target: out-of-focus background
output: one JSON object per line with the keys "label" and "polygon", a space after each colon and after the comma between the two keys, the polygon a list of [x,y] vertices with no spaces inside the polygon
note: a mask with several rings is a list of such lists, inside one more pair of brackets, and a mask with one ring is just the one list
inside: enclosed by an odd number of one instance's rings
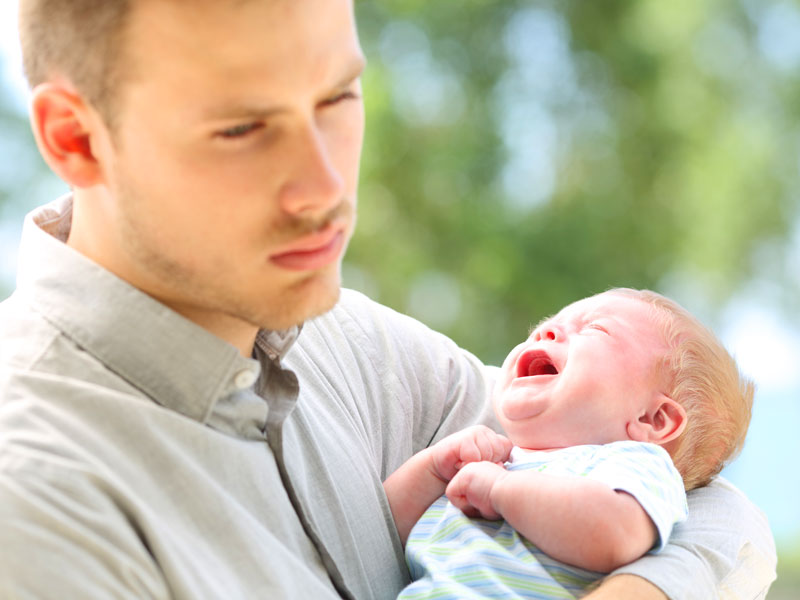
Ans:
{"label": "out-of-focus background", "polygon": [[[345,263],[345,283],[442,331],[489,363],[499,363],[510,348],[525,337],[530,326],[567,303],[612,286],[650,287],[677,299],[717,331],[759,387],[745,452],[724,472],[768,514],[780,553],[779,576],[769,600],[800,598],[800,425],[800,138],[800,4],[788,0],[488,1],[364,0],[356,3],[363,45],[370,62],[364,80],[368,125],[363,159],[359,225]],[[24,212],[66,191],[40,160],[26,122],[26,95],[16,43],[15,0],[0,3],[0,299],[13,292],[17,241]]]}

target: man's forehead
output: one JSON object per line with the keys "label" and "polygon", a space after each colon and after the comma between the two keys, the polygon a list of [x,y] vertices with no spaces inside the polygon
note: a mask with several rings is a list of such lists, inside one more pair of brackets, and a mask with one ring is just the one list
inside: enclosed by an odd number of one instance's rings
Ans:
{"label": "man's forehead", "polygon": [[173,0],[138,0],[131,11],[129,23],[129,43],[138,55],[149,50],[163,61],[177,56],[195,60],[209,70],[237,68],[260,64],[272,58],[277,65],[303,61],[321,63],[342,53],[360,53],[351,0],[205,0],[188,2]]}
{"label": "man's forehead", "polygon": [[127,30],[127,47],[133,49],[129,57],[134,80],[143,85],[144,94],[156,93],[162,100],[181,102],[187,118],[210,109],[220,112],[214,105],[227,104],[223,112],[267,112],[298,97],[324,93],[358,76],[365,62],[359,44],[350,0],[250,0],[244,3],[227,0],[186,3],[170,0],[140,0]]}
{"label": "man's forehead", "polygon": [[[197,114],[201,120],[206,121],[241,118],[260,119],[266,120],[283,113],[284,107],[279,103],[273,104],[260,102],[255,98],[251,101],[247,98],[233,97],[214,100],[210,99],[206,102],[199,103]],[[340,70],[344,75],[336,78],[331,78],[332,84],[324,80],[319,82],[319,88],[326,93],[333,93],[350,85],[360,77],[367,62],[361,56],[352,58],[347,67]]]}

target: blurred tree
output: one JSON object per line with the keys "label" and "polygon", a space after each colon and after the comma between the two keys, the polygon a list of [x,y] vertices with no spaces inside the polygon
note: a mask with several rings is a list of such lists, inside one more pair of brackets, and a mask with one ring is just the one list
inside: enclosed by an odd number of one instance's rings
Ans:
{"label": "blurred tree", "polygon": [[499,361],[536,321],[579,297],[617,285],[663,289],[677,274],[712,302],[722,302],[743,282],[765,269],[757,260],[773,240],[785,240],[795,219],[797,180],[797,115],[799,79],[768,67],[758,47],[762,11],[745,3],[711,0],[581,2],[576,0],[425,2],[418,0],[385,0],[356,3],[362,42],[370,62],[364,81],[368,120],[360,196],[360,223],[347,257],[345,281],[447,333],[486,360]]}

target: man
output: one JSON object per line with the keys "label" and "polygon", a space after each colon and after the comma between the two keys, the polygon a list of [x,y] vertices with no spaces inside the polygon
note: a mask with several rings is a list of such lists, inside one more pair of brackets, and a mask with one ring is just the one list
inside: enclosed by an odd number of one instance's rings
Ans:
{"label": "man", "polygon": [[[18,290],[0,309],[0,590],[11,597],[294,598],[391,598],[408,578],[381,481],[415,451],[472,422],[487,421],[489,374],[474,358],[420,324],[348,291],[339,298],[339,264],[353,228],[363,121],[359,76],[364,65],[349,0],[145,0],[22,0],[20,26],[26,70],[34,87],[31,109],[34,134],[45,161],[73,188],[73,194],[29,215],[22,238]],[[679,534],[671,553],[635,564],[600,588],[594,598],[653,598],[710,596],[739,580],[746,598],[764,592],[775,573],[773,543],[761,514],[725,483],[695,497],[698,516]]]}

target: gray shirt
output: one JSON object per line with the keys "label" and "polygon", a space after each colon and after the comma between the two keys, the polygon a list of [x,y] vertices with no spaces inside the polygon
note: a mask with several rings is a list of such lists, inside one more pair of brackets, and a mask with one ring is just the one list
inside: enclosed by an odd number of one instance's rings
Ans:
{"label": "gray shirt", "polygon": [[[476,421],[490,422],[488,395],[492,373],[446,338],[354,292],[345,291],[334,310],[289,332],[260,332],[252,359],[241,357],[236,349],[161,305],[65,245],[72,205],[68,197],[36,211],[27,218],[21,247],[18,289],[0,308],[0,597],[83,598],[334,598],[341,594],[359,598],[392,598],[409,578],[381,481],[412,454],[439,438]],[[732,583],[742,598],[753,598],[774,580],[775,551],[764,517],[729,484],[721,482],[690,496],[690,511],[699,508],[659,557],[630,566],[677,598],[712,598]]]}

